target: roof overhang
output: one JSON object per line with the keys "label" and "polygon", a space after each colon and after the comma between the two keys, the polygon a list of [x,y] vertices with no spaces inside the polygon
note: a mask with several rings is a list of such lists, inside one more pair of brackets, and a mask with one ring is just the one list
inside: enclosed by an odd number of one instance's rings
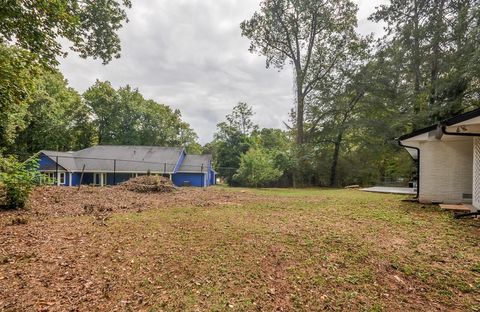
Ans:
{"label": "roof overhang", "polygon": [[472,111],[449,118],[441,121],[437,124],[414,131],[398,138],[398,141],[405,145],[412,145],[413,142],[432,141],[436,141],[440,140],[444,141],[461,140],[468,140],[468,137],[451,135],[444,135],[442,128],[448,132],[457,133],[480,133],[480,108]]}

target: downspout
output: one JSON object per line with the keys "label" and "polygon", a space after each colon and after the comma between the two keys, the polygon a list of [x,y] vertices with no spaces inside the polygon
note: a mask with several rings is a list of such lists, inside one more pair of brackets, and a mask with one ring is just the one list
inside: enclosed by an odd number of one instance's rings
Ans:
{"label": "downspout", "polygon": [[417,165],[417,186],[416,195],[415,199],[419,199],[420,189],[420,149],[416,147],[404,145],[400,140],[398,140],[399,146],[406,148],[408,148],[413,149],[417,151],[417,161],[416,159]]}

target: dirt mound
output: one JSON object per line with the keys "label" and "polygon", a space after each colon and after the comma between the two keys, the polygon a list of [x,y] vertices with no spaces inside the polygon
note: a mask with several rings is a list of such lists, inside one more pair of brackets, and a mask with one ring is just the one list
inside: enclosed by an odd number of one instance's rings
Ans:
{"label": "dirt mound", "polygon": [[172,182],[168,179],[164,177],[156,176],[138,176],[140,177],[133,178],[121,184],[120,187],[131,191],[143,193],[169,193],[175,191],[176,189]]}

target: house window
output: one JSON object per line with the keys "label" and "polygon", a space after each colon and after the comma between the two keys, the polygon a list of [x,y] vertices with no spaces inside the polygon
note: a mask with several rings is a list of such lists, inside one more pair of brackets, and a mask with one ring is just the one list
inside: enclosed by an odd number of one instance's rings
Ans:
{"label": "house window", "polygon": [[59,173],[59,184],[64,185],[65,183],[65,173]]}
{"label": "house window", "polygon": [[45,172],[44,174],[43,172],[44,178],[42,182],[47,183],[53,185],[58,183],[59,184],[64,185],[65,183],[65,173],[63,172],[59,172],[58,175],[58,181],[56,178],[56,173],[54,172]]}
{"label": "house window", "polygon": [[107,174],[105,173],[94,173],[94,179],[93,184],[96,185],[100,185],[102,186],[107,184]]}
{"label": "house window", "polygon": [[42,183],[49,184],[54,184],[55,182],[55,173],[51,172],[47,172],[43,173],[44,178],[42,179]]}

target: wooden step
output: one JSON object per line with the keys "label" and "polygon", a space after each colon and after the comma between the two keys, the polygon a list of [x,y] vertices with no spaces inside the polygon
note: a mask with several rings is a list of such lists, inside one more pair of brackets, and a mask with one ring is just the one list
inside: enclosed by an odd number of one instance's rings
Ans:
{"label": "wooden step", "polygon": [[459,212],[469,212],[474,211],[473,207],[471,205],[463,204],[439,204],[440,208],[444,210]]}

